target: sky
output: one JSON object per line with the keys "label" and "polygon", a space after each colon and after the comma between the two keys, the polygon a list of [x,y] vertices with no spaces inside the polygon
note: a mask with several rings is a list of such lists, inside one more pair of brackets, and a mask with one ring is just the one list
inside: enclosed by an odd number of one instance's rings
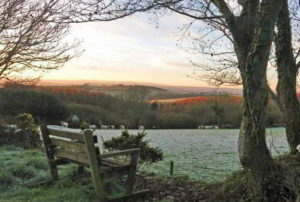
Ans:
{"label": "sky", "polygon": [[44,75],[42,79],[53,80],[87,80],[110,81],[128,81],[153,83],[169,85],[192,86],[205,86],[206,84],[200,81],[187,77],[193,73],[193,67],[189,60],[193,57],[176,45],[178,37],[178,26],[188,22],[184,17],[171,15],[166,16],[160,19],[158,26],[150,20],[144,15],[140,14],[141,15],[128,17],[120,20],[109,22],[97,22],[72,25],[70,37],[83,40],[82,48],[86,50],[81,56],[72,60],[59,70],[53,71]]}

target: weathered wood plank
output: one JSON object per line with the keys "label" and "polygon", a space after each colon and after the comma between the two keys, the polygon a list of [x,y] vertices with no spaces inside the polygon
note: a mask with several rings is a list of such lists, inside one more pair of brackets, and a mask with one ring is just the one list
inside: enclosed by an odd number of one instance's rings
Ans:
{"label": "weathered wood plank", "polygon": [[126,193],[129,194],[133,193],[134,184],[135,182],[135,178],[137,167],[137,165],[139,157],[139,152],[137,153],[132,153],[131,155],[130,170],[129,168],[128,178],[126,184]]}
{"label": "weathered wood plank", "polygon": [[68,150],[73,150],[79,152],[84,152],[84,153],[86,152],[85,145],[81,143],[67,140],[54,138],[55,137],[50,137],[52,144],[52,145],[59,146],[62,148],[64,148]]}
{"label": "weathered wood plank", "polygon": [[63,130],[54,128],[48,126],[48,128],[47,126],[50,135],[55,136],[66,138],[74,140],[77,140],[82,142],[84,141],[83,134],[79,132]]}
{"label": "weathered wood plank", "polygon": [[114,152],[103,154],[102,153],[100,157],[103,158],[109,158],[118,156],[122,156],[134,153],[139,153],[140,149],[138,148],[135,149],[131,149],[125,150]]}
{"label": "weathered wood plank", "polygon": [[126,164],[122,164],[118,162],[108,159],[102,159],[101,161],[101,165],[110,166],[111,164],[112,167],[117,166],[119,167],[124,165]]}
{"label": "weathered wood plank", "polygon": [[55,157],[73,161],[79,163],[86,165],[89,165],[89,160],[86,154],[82,153],[74,152],[58,148],[53,148]]}
{"label": "weathered wood plank", "polygon": [[94,147],[94,141],[93,137],[92,132],[91,130],[85,130],[84,133],[84,140],[86,148],[86,150],[89,162],[90,168],[92,172],[92,178],[95,188],[96,195],[97,199],[102,200],[104,200],[106,197],[106,193],[105,193],[103,185],[101,181],[101,176],[99,170],[99,164],[97,158],[95,145]]}
{"label": "weathered wood plank", "polygon": [[51,141],[49,137],[49,132],[46,125],[42,125],[41,128],[41,132],[44,145],[44,148],[48,159],[48,163],[50,170],[50,174],[53,181],[57,180],[59,178],[56,164],[54,156],[54,152],[53,150]]}

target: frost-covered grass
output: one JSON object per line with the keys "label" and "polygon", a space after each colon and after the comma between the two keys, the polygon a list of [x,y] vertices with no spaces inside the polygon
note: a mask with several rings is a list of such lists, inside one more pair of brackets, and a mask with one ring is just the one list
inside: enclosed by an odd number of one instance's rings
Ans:
{"label": "frost-covered grass", "polygon": [[[161,147],[165,155],[164,160],[155,164],[140,167],[140,169],[156,173],[162,175],[168,175],[169,171],[170,161],[174,161],[174,173],[177,175],[187,175],[192,179],[199,180],[203,183],[210,183],[222,181],[231,175],[233,171],[241,169],[237,148],[238,137],[239,129],[221,129],[213,130],[207,129],[205,130],[146,130],[148,139],[151,139],[150,145]],[[288,151],[284,128],[275,128],[266,130],[268,135],[267,142],[268,146],[271,148],[273,155],[281,154]],[[113,136],[117,136],[121,134],[121,130],[98,130],[97,132],[103,139],[107,139]],[[137,130],[130,130],[130,132],[137,133]]]}
{"label": "frost-covered grass", "polygon": [[[174,161],[175,167],[174,171],[175,175],[185,175],[204,183],[208,184],[224,180],[240,167],[237,150],[238,130],[149,130],[147,136],[151,141],[152,146],[158,146],[165,152],[165,159],[158,163],[146,166],[141,166],[139,170],[150,171],[165,176],[169,174],[169,161]],[[94,190],[92,183],[74,183],[72,179],[73,174],[77,169],[77,165],[60,166],[59,171],[61,178],[56,184],[45,187],[34,188],[30,188],[25,184],[38,182],[49,179],[47,160],[45,154],[37,150],[25,150],[20,148],[9,146],[2,146],[0,150],[0,201],[14,202],[15,201],[92,201]],[[278,128],[274,129],[268,129],[268,138],[267,142],[274,155],[282,154],[288,150],[283,128]],[[122,134],[120,130],[102,130],[97,132],[105,139]],[[129,131],[135,133],[136,131]]]}
{"label": "frost-covered grass", "polygon": [[43,181],[49,179],[48,171],[48,167],[45,154],[38,150],[29,150],[29,151],[19,148],[11,146],[4,146],[0,148],[0,200],[1,202],[38,201],[92,201],[93,191],[93,187],[90,183],[84,185],[72,182],[71,176],[76,169],[74,165],[63,166],[59,170],[62,179],[52,186],[33,188],[26,185],[29,184]]}

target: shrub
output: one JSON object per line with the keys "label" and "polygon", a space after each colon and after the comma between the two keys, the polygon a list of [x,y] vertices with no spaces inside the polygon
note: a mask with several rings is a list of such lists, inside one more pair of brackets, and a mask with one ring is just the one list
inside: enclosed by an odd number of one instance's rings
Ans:
{"label": "shrub", "polygon": [[89,123],[86,121],[82,121],[80,124],[80,129],[83,130],[90,128],[89,127]]}
{"label": "shrub", "polygon": [[27,149],[38,148],[40,148],[41,144],[40,136],[38,130],[37,126],[34,122],[34,121],[33,117],[29,114],[23,113],[25,114],[19,114],[16,118],[17,123],[17,127],[18,129],[16,130],[6,124],[4,120],[0,121],[0,145],[12,145],[20,147]]}
{"label": "shrub", "polygon": [[35,90],[26,89],[10,88],[0,89],[0,111],[2,115],[9,116],[15,116],[22,113],[29,113],[33,115],[37,120],[41,121],[45,121],[49,123],[57,123],[57,120],[63,120],[67,115],[66,107],[61,101],[57,99],[57,97],[48,93],[42,92]]}
{"label": "shrub", "polygon": [[195,128],[197,125],[195,121],[193,118],[186,114],[182,113],[177,113],[171,112],[169,113],[161,113],[158,118],[157,124],[158,128],[170,128],[174,129],[183,128]]}
{"label": "shrub", "polygon": [[144,162],[149,162],[153,163],[159,161],[163,159],[163,153],[161,149],[157,147],[151,147],[149,144],[150,140],[143,140],[146,135],[146,131],[139,132],[137,135],[131,134],[126,130],[124,130],[121,135],[122,136],[116,137],[114,137],[108,140],[104,141],[104,147],[111,150],[120,150],[136,148],[140,148],[140,160]]}
{"label": "shrub", "polygon": [[19,146],[28,149],[35,148],[39,148],[41,144],[40,136],[39,134],[37,125],[34,122],[34,120],[31,114],[23,113],[25,114],[20,114],[16,117],[17,123],[17,127],[21,130],[19,130],[15,133],[16,135],[16,140],[17,146]]}
{"label": "shrub", "polygon": [[0,145],[8,145],[12,144],[13,140],[14,142],[15,136],[15,128],[13,127],[9,127],[11,126],[7,125],[6,121],[4,119],[0,119]]}
{"label": "shrub", "polygon": [[[91,124],[98,125],[100,120],[104,123],[102,124],[108,124],[119,125],[122,123],[122,119],[120,115],[106,109],[95,106],[84,104],[70,103],[67,105],[67,109],[70,114],[74,114],[78,115],[79,119],[88,121]],[[79,124],[78,127],[79,129]]]}

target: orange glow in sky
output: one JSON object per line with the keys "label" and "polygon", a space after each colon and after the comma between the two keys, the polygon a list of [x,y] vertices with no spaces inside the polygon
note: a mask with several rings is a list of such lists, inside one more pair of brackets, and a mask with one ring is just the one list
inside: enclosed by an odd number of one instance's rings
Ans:
{"label": "orange glow in sky", "polygon": [[[195,67],[190,63],[190,59],[196,58],[201,60],[201,55],[192,55],[188,53],[176,46],[176,41],[179,37],[176,31],[179,26],[187,22],[187,19],[181,16],[175,16],[177,20],[174,22],[174,15],[162,18],[159,22],[158,28],[156,28],[156,24],[152,23],[144,16],[133,16],[115,21],[109,22],[97,22],[72,25],[71,33],[70,37],[83,40],[82,48],[86,50],[81,56],[72,60],[60,69],[43,75],[43,79],[48,80],[83,80],[106,81],[123,81],[152,83],[181,86],[194,86],[198,87],[207,86],[204,82],[187,77],[191,75]],[[272,78],[277,78],[273,74]],[[272,87],[274,86],[272,81]]]}
{"label": "orange glow in sky", "polygon": [[[147,19],[137,16],[127,18],[111,22],[98,22],[72,25],[71,36],[84,41],[82,46],[85,50],[82,56],[74,59],[65,65],[62,69],[45,74],[43,79],[76,80],[122,81],[146,82],[172,85],[201,86],[205,85],[203,82],[186,77],[191,74],[193,70],[193,66],[189,61],[189,55],[184,51],[176,46],[176,41],[178,38],[176,31],[178,24],[170,24],[171,20],[167,17],[161,21],[158,28]],[[185,18],[178,18],[177,23],[184,23]]]}

